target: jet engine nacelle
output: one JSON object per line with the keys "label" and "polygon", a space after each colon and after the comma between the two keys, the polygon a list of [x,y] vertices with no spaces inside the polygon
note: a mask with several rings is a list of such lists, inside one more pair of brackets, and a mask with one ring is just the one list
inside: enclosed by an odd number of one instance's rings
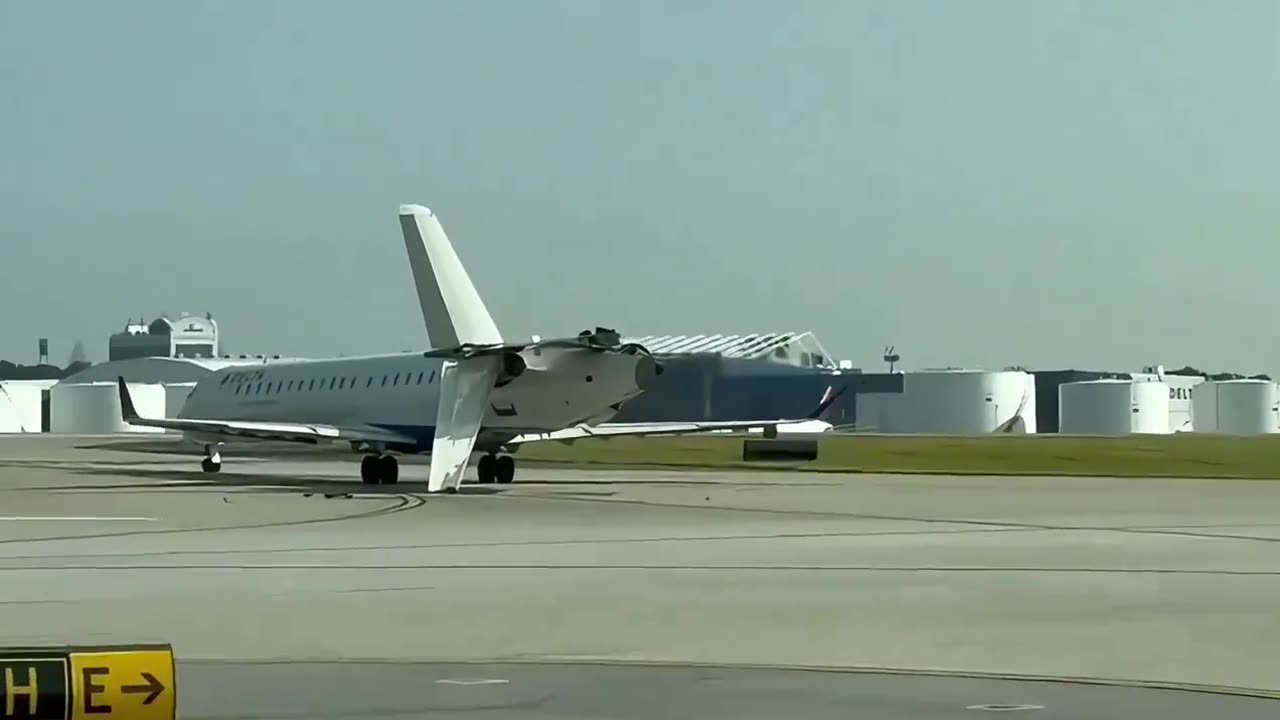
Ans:
{"label": "jet engine nacelle", "polygon": [[528,365],[523,356],[519,353],[503,353],[498,376],[495,382],[495,387],[500,387],[519,377],[528,369]]}

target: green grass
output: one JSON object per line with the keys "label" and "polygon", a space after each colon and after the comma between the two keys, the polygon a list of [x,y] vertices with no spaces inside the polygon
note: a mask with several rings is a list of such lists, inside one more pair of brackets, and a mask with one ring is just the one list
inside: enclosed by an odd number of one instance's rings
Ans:
{"label": "green grass", "polygon": [[1280,478],[1280,435],[1251,437],[1180,434],[1164,436],[1138,436],[1111,438],[1046,435],[1007,435],[964,437],[912,436],[831,436],[820,440],[818,459],[812,462],[774,463],[746,463],[742,461],[742,436],[706,436],[594,439],[579,440],[570,445],[553,442],[532,443],[520,450],[520,459],[552,463],[705,468],[761,468],[835,472],[1054,475],[1150,477],[1245,478],[1256,479]]}

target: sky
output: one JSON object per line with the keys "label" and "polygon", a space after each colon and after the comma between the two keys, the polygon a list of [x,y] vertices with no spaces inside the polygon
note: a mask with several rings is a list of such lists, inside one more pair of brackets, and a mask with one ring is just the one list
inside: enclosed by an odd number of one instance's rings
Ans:
{"label": "sky", "polygon": [[559,335],[603,325],[631,335],[812,330],[833,355],[879,371],[883,347],[893,343],[905,367],[1136,369],[1158,363],[1247,372],[1280,372],[1277,276],[1280,272],[1280,4],[1271,0],[697,0],[238,1],[0,2],[0,358],[34,363],[38,337],[50,337],[52,361],[62,364],[80,339],[95,362],[130,317],[213,313],[229,352],[313,357],[427,348],[396,216],[400,203],[422,203],[436,211],[504,336]]}

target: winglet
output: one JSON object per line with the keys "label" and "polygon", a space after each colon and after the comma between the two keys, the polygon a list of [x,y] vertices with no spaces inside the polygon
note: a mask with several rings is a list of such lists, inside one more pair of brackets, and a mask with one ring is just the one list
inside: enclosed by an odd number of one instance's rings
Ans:
{"label": "winglet", "polygon": [[123,421],[128,422],[139,418],[134,405],[125,380],[122,376],[118,376],[118,389],[121,406],[121,415]]}
{"label": "winglet", "polygon": [[844,385],[839,391],[832,393],[833,386],[828,386],[818,406],[808,415],[808,419],[815,420],[820,419],[820,416],[848,389],[848,385]]}
{"label": "winglet", "polygon": [[502,339],[494,322],[434,213],[424,206],[409,204],[399,207],[400,224],[428,337],[433,347],[453,347],[465,344],[500,344]]}

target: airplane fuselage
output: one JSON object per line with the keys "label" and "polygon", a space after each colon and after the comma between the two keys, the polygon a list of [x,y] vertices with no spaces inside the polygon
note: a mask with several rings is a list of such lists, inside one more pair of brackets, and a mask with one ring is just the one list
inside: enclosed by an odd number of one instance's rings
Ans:
{"label": "airplane fuselage", "polygon": [[[201,380],[190,394],[178,418],[375,427],[409,437],[412,441],[389,449],[404,452],[429,452],[435,435],[444,360],[425,357],[418,352],[363,357],[316,360],[274,361],[259,365],[224,368]],[[520,373],[501,377],[491,393],[475,449],[479,452],[492,452],[516,435],[556,430],[582,422],[599,422],[613,416],[622,402],[640,393],[652,376],[652,360],[645,355],[607,354],[547,350],[519,354]],[[187,438],[197,442],[214,440],[190,431]]]}

